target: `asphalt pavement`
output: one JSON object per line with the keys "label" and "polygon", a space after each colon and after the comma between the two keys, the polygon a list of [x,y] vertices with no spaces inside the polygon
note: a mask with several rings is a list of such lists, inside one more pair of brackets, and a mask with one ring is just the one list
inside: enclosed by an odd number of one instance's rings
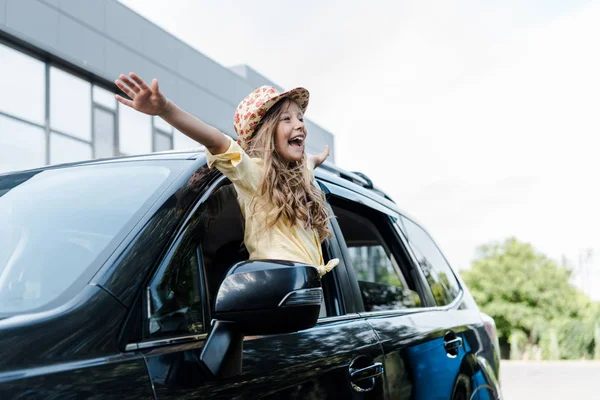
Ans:
{"label": "asphalt pavement", "polygon": [[546,400],[563,399],[574,400],[585,399],[600,400],[600,361],[552,361],[548,362],[526,361],[502,361],[500,374],[504,400]]}

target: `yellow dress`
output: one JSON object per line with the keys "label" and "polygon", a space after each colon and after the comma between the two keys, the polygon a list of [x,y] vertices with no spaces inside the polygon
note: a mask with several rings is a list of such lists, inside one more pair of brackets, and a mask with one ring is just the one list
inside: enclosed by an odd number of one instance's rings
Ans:
{"label": "yellow dress", "polygon": [[244,243],[249,253],[251,260],[260,259],[268,259],[294,261],[313,265],[318,268],[321,276],[330,271],[339,263],[339,259],[332,259],[325,266],[320,241],[315,230],[298,224],[291,225],[286,217],[281,218],[272,226],[267,226],[265,200],[258,199],[259,206],[254,207],[252,200],[259,187],[262,178],[263,168],[263,160],[258,158],[251,158],[245,152],[233,139],[229,138],[231,143],[227,151],[221,154],[213,155],[207,150],[207,160],[209,168],[216,167],[231,181],[237,193],[237,199],[245,221]]}

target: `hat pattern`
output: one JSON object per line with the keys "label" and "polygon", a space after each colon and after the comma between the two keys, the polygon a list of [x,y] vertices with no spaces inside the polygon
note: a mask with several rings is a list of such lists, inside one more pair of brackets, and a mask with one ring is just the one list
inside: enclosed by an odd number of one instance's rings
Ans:
{"label": "hat pattern", "polygon": [[297,88],[281,93],[272,86],[261,86],[248,95],[238,106],[235,112],[234,119],[234,128],[238,136],[238,144],[245,150],[247,150],[249,142],[254,134],[256,127],[270,108],[283,98],[289,98],[295,101],[304,113],[308,105],[309,97],[309,92],[303,88]]}

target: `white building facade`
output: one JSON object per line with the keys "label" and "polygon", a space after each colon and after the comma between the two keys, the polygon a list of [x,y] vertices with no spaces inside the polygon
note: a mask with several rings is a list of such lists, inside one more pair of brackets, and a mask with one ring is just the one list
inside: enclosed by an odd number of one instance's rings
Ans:
{"label": "white building facade", "polygon": [[[0,0],[0,173],[80,160],[146,153],[192,147],[198,145],[161,120],[138,113],[117,103],[113,95],[119,91],[113,83],[120,73],[137,72],[146,80],[157,78],[164,93],[181,107],[235,138],[232,121],[235,108],[241,99],[256,87],[265,84],[276,85],[248,66],[224,67],[179,40],[115,0]],[[335,161],[334,135],[308,120],[309,138],[306,149],[310,152],[319,152],[328,143],[333,151],[330,160]]]}

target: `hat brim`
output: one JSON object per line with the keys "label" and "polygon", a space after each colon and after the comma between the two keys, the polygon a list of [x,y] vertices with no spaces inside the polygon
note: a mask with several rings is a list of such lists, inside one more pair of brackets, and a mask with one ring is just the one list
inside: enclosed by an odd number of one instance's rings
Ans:
{"label": "hat brim", "polygon": [[309,98],[309,93],[307,89],[301,87],[297,87],[277,95],[268,100],[260,109],[264,110],[266,114],[274,105],[284,98],[288,98],[295,101],[301,109],[303,114],[305,113],[308,106]]}
{"label": "hat brim", "polygon": [[[261,106],[253,110],[247,110],[243,118],[247,120],[239,127],[235,127],[238,134],[238,142],[242,147],[245,150],[250,139],[254,136],[256,129],[273,106],[283,99],[287,98],[297,103],[303,114],[306,112],[309,100],[309,93],[306,88],[299,87],[277,94],[274,88],[268,89],[273,92],[267,94],[273,96],[266,99],[261,99]],[[238,110],[245,101],[245,99],[238,107]],[[248,114],[251,119],[247,119]],[[263,88],[261,86],[257,91]],[[250,101],[255,101],[255,98]]]}

